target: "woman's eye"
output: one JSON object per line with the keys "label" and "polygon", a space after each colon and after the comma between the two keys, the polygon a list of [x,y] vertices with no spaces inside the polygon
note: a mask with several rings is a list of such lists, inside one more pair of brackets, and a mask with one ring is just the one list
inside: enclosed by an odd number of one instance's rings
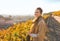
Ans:
{"label": "woman's eye", "polygon": [[34,13],[38,13],[40,12],[36,12]]}

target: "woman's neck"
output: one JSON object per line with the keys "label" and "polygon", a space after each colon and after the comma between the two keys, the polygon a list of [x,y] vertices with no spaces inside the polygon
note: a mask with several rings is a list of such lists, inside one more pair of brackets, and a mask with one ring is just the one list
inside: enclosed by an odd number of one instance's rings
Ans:
{"label": "woman's neck", "polygon": [[35,22],[39,20],[39,18],[43,17],[41,16],[37,17],[36,16],[33,20],[33,22]]}

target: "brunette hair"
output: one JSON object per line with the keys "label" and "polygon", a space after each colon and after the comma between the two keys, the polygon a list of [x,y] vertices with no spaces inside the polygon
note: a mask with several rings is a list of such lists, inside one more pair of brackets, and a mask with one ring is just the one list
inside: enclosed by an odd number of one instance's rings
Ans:
{"label": "brunette hair", "polygon": [[37,10],[40,10],[41,15],[43,11],[42,8],[38,7]]}

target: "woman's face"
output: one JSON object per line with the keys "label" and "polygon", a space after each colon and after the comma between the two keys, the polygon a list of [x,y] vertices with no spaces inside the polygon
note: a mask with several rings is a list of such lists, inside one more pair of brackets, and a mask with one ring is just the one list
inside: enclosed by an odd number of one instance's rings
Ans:
{"label": "woman's face", "polygon": [[41,16],[41,14],[40,10],[36,9],[35,13],[35,17],[37,17]]}

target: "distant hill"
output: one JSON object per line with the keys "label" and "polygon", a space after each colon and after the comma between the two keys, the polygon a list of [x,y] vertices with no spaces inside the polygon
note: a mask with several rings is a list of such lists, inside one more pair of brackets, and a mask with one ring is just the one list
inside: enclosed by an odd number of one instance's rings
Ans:
{"label": "distant hill", "polygon": [[52,14],[56,16],[60,16],[60,10],[58,11],[51,12],[47,13],[44,13],[44,15],[48,15]]}
{"label": "distant hill", "polygon": [[[8,15],[3,16],[5,15],[0,15],[0,28],[3,27],[7,27],[13,24],[13,23],[24,22],[26,21],[34,18],[34,16],[28,16],[30,15],[26,16],[14,16],[10,15],[6,16]],[[43,16],[45,19],[51,14],[55,15],[56,16],[60,16],[60,11],[53,11],[55,12],[44,13]]]}
{"label": "distant hill", "polygon": [[47,13],[44,13],[43,16],[45,19],[47,18],[52,14],[55,16],[60,16],[60,10],[58,11],[51,12]]}

